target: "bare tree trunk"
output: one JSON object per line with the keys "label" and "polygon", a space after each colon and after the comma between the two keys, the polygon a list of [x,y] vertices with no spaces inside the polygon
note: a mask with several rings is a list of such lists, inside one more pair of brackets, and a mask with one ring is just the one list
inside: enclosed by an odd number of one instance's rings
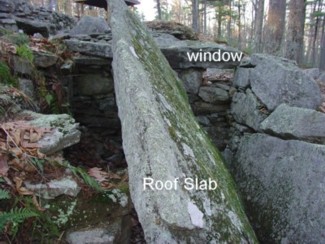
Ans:
{"label": "bare tree trunk", "polygon": [[255,23],[255,39],[254,48],[255,52],[262,52],[262,34],[264,18],[264,0],[257,0],[256,4]]}
{"label": "bare tree trunk", "polygon": [[323,16],[323,20],[322,33],[321,48],[320,55],[320,63],[319,67],[320,69],[325,71],[325,16]]}
{"label": "bare tree trunk", "polygon": [[204,34],[207,34],[207,0],[203,0],[203,16],[204,20],[203,25],[203,30]]}
{"label": "bare tree trunk", "polygon": [[157,5],[158,17],[159,20],[162,20],[161,5],[160,0],[155,0],[157,1]]}
{"label": "bare tree trunk", "polygon": [[230,0],[229,3],[229,17],[227,23],[227,40],[229,44],[231,41],[232,32],[231,28],[232,18],[232,13],[231,15],[232,9],[232,0]]}
{"label": "bare tree trunk", "polygon": [[306,9],[305,0],[291,0],[289,4],[289,11],[290,9],[289,15],[288,28],[287,37],[286,50],[286,54],[285,56],[290,59],[296,60],[298,64],[302,64],[303,53],[303,49],[304,45],[303,45],[305,18],[305,11]]}
{"label": "bare tree trunk", "polygon": [[198,33],[199,31],[199,0],[192,0],[192,27],[194,30],[194,31]]}
{"label": "bare tree trunk", "polygon": [[285,24],[286,4],[286,0],[270,0],[269,3],[268,17],[267,19],[265,31],[265,37],[264,41],[265,45],[264,46],[267,53],[276,55],[280,55],[282,40],[283,40],[283,36]]}
{"label": "bare tree trunk", "polygon": [[242,39],[242,32],[241,34],[242,30],[241,17],[241,2],[239,2],[237,7],[238,9],[238,48],[241,49]]}
{"label": "bare tree trunk", "polygon": [[[316,16],[316,20],[314,24],[314,30],[312,42],[312,54],[311,61],[314,67],[315,63],[316,65],[316,55],[317,53],[316,48],[316,44],[318,36],[318,32],[319,22],[320,21],[319,16]],[[314,13],[316,12],[316,8],[317,8],[317,12],[321,12],[321,0],[319,0],[315,3],[314,8]],[[318,8],[317,6],[318,4]]]}
{"label": "bare tree trunk", "polygon": [[218,14],[217,19],[218,25],[217,38],[220,39],[221,39],[222,34],[221,32],[222,28],[221,30],[222,24],[222,6],[220,3],[218,6]]}

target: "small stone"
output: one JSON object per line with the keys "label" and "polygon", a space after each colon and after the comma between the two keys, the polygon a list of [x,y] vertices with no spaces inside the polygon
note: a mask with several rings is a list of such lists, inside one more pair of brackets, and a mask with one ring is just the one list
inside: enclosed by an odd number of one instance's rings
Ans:
{"label": "small stone", "polygon": [[220,88],[215,86],[208,86],[204,87],[201,87],[199,92],[199,96],[203,99],[203,101],[214,104],[218,104],[221,102],[229,102],[230,100],[230,98],[228,92],[223,89]]}

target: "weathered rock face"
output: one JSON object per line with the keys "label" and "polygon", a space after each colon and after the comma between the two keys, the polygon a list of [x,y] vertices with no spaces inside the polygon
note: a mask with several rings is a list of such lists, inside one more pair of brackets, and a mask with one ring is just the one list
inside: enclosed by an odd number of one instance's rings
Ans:
{"label": "weathered rock face", "polygon": [[0,3],[0,26],[16,31],[18,30],[18,28],[23,30],[26,34],[32,35],[36,33],[41,33],[44,37],[48,37],[51,34],[53,34],[60,30],[70,28],[74,25],[75,21],[69,16],[50,11],[42,7],[40,8],[35,8],[28,3],[30,2],[19,0],[15,1],[1,0]]}
{"label": "weathered rock face", "polygon": [[[148,243],[200,243],[208,241],[216,242],[251,243],[256,242],[254,234],[244,214],[235,191],[231,178],[227,172],[218,153],[212,145],[206,135],[198,125],[190,109],[185,92],[181,84],[154,42],[133,14],[127,10],[126,5],[119,0],[113,0],[108,2],[111,12],[111,24],[113,36],[113,59],[114,78],[117,101],[122,127],[124,149],[129,168],[129,176],[131,195]],[[218,180],[218,187],[213,191],[187,191],[182,185],[185,177]],[[143,184],[146,177],[163,181],[179,179],[179,185],[177,189],[167,190],[157,190],[145,189]]]}
{"label": "weathered rock face", "polygon": [[246,125],[247,126],[255,130],[255,131],[259,131],[260,127],[260,123],[266,118],[266,115],[261,112],[260,109],[263,105],[259,102],[250,89],[247,89],[246,93],[239,92],[235,94],[232,101],[231,110],[235,120],[240,124]]}
{"label": "weathered rock face", "polygon": [[[239,64],[243,55],[239,50],[227,46],[214,43],[196,41],[184,40],[180,40],[169,43],[161,38],[158,44],[162,52],[170,63],[171,67],[175,69],[196,68],[206,69],[207,68],[234,68],[239,65]],[[222,61],[222,56],[224,56],[227,61]],[[234,61],[229,57],[234,56]],[[200,53],[201,55],[202,60],[200,60]],[[215,61],[213,60],[213,56],[215,57]],[[211,54],[211,60],[209,59]]]}
{"label": "weathered rock face", "polygon": [[323,197],[325,193],[325,146],[317,145],[299,141],[287,141],[266,135],[260,134],[247,134],[241,140],[240,145],[233,164],[235,174],[238,185],[244,196],[249,216],[262,243],[325,243],[324,231],[325,227],[325,203]]}
{"label": "weathered rock face", "polygon": [[40,152],[49,155],[62,150],[63,149],[79,142],[81,133],[78,129],[78,125],[75,121],[71,116],[66,114],[56,115],[44,115],[26,111],[25,110],[24,115],[33,118],[28,122],[32,125],[37,126],[41,128],[53,128],[52,132],[42,138],[38,143],[40,147]]}
{"label": "weathered rock face", "polygon": [[265,119],[261,125],[261,129],[268,133],[273,134],[285,139],[292,139],[309,140],[314,142],[318,142],[325,143],[325,114],[318,112],[314,110],[301,108],[291,107],[285,104],[281,104],[267,119]]}
{"label": "weathered rock face", "polygon": [[83,16],[76,26],[71,29],[69,33],[71,35],[77,35],[81,34],[83,35],[88,34],[86,35],[107,33],[111,30],[110,29],[105,19],[98,17],[87,16]]}
{"label": "weathered rock face", "polygon": [[251,58],[251,64],[256,67],[251,70],[249,77],[251,88],[258,98],[265,104],[268,109],[272,111],[279,105],[283,103],[286,103],[292,106],[316,109],[321,105],[321,94],[318,86],[312,78],[308,76],[293,63],[289,60],[263,54],[254,54]]}

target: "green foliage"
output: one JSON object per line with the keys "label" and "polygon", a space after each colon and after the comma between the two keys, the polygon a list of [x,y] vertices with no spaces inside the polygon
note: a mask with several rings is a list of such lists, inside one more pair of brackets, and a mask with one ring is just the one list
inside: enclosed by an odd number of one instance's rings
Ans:
{"label": "green foliage", "polygon": [[2,83],[8,85],[17,86],[17,82],[15,78],[11,75],[10,69],[7,64],[1,61],[0,62],[0,83]]}
{"label": "green foliage", "polygon": [[10,197],[9,193],[8,192],[8,191],[1,189],[0,190],[0,200],[9,199]]}
{"label": "green foliage", "polygon": [[90,187],[99,192],[102,192],[103,190],[99,184],[95,179],[91,177],[81,168],[70,165],[68,162],[63,162],[62,165],[67,168],[77,177],[83,180],[85,184],[86,184]]}
{"label": "green foliage", "polygon": [[24,221],[25,220],[32,217],[36,217],[39,215],[38,214],[28,209],[22,208],[13,208],[15,209],[11,209],[9,212],[5,212],[1,214],[0,215],[0,231],[4,231],[4,229],[7,223],[12,223],[10,233],[13,237],[14,236],[16,235],[20,224],[22,224]]}
{"label": "green foliage", "polygon": [[22,44],[17,47],[17,55],[27,60],[32,63],[34,59],[34,56],[32,51],[27,44]]}
{"label": "green foliage", "polygon": [[320,11],[316,11],[312,13],[311,16],[312,17],[314,18],[321,17],[325,16],[325,12]]}
{"label": "green foliage", "polygon": [[30,162],[31,162],[33,166],[35,166],[37,170],[41,173],[43,173],[44,169],[44,165],[45,161],[41,159],[35,158],[30,158]]}
{"label": "green foliage", "polygon": [[27,45],[29,42],[29,38],[26,34],[20,33],[9,33],[11,34],[6,34],[4,37],[4,39],[18,46],[25,45]]}

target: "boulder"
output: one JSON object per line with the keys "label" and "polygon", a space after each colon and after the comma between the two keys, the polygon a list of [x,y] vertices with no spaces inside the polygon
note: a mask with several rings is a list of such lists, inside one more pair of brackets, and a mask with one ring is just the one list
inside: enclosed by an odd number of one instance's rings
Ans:
{"label": "boulder", "polygon": [[168,21],[160,21],[154,20],[156,21],[145,22],[146,26],[150,29],[155,31],[155,33],[160,33],[167,34],[173,36],[178,39],[183,40],[198,40],[198,35],[193,30],[193,29],[187,26],[183,25],[179,23]]}
{"label": "boulder", "polygon": [[317,80],[318,79],[320,75],[320,71],[319,68],[309,68],[311,69],[307,69],[303,70],[303,72],[313,79]]}
{"label": "boulder", "polygon": [[69,34],[73,36],[74,35],[85,34],[89,35],[94,34],[101,34],[110,32],[110,29],[107,22],[104,18],[100,17],[87,16],[83,16],[77,24],[70,30]]}
{"label": "boulder", "polygon": [[233,85],[238,88],[244,88],[244,89],[250,86],[250,73],[252,69],[248,68],[239,67],[236,69],[235,76],[233,81]]}
{"label": "boulder", "polygon": [[324,199],[325,193],[325,146],[292,140],[287,141],[263,134],[247,134],[242,138],[232,166],[237,184],[242,193],[251,222],[255,228],[259,239],[261,243],[325,243],[324,231],[325,227],[325,203]]}
{"label": "boulder", "polygon": [[233,80],[234,76],[234,70],[232,69],[225,69],[211,68],[207,68],[205,74],[204,73],[204,78],[209,81],[223,81],[228,82]]}
{"label": "boulder", "polygon": [[230,102],[230,97],[227,91],[216,86],[210,85],[212,86],[204,86],[200,88],[198,96],[201,97],[203,101],[213,104],[227,103]]}
{"label": "boulder", "polygon": [[107,43],[97,43],[89,41],[80,41],[76,39],[71,39],[69,40],[65,40],[64,42],[67,46],[67,48],[71,51],[78,52],[82,54],[106,58],[112,58],[112,54],[111,45]]}
{"label": "boulder", "polygon": [[[113,65],[116,96],[122,127],[123,146],[128,166],[130,191],[133,202],[143,229],[147,243],[205,243],[209,241],[216,243],[224,242],[235,243],[257,243],[255,236],[244,213],[234,187],[232,180],[223,163],[220,155],[196,121],[190,108],[185,91],[182,84],[142,24],[121,0],[110,0],[109,5],[113,38]],[[195,180],[196,176],[203,185],[205,181],[218,181],[218,186],[214,189],[186,189],[186,177]],[[152,188],[145,184],[152,181]]]}
{"label": "boulder", "polygon": [[18,81],[18,85],[20,90],[30,98],[33,99],[35,98],[35,91],[33,81],[32,81],[28,79],[19,78]]}
{"label": "boulder", "polygon": [[13,12],[15,8],[15,5],[13,1],[11,0],[0,0],[0,12],[9,13]]}
{"label": "boulder", "polygon": [[45,183],[39,183],[35,184],[28,181],[25,182],[25,185],[28,190],[35,192],[36,195],[41,197],[45,199],[53,199],[59,196],[64,195],[75,197],[77,196],[81,189],[78,185],[76,181],[69,177],[65,177],[60,179],[52,180],[44,184]]}
{"label": "boulder", "polygon": [[75,121],[71,116],[66,114],[54,115],[45,115],[39,114],[32,112],[26,111],[21,114],[23,116],[27,116],[32,119],[28,122],[32,125],[42,128],[52,129],[51,133],[46,134],[38,143],[40,152],[49,155],[59,151],[65,148],[75,144],[79,142],[81,133],[78,129],[78,125]]}
{"label": "boulder", "polygon": [[239,92],[235,94],[232,100],[231,108],[231,112],[233,116],[237,123],[245,125],[255,130],[255,131],[259,131],[260,129],[260,124],[267,116],[267,115],[261,112],[262,105],[261,104],[250,89],[246,89],[246,93]]}
{"label": "boulder", "polygon": [[278,106],[283,103],[293,106],[313,109],[317,109],[321,103],[321,95],[320,90],[315,80],[308,76],[291,61],[286,59],[265,54],[253,54],[251,58],[251,63],[256,67],[250,70],[250,82],[252,90],[261,101],[261,102],[265,104],[268,109],[272,111]]}
{"label": "boulder", "polygon": [[181,71],[179,76],[184,82],[185,90],[189,93],[194,94],[198,94],[200,86],[201,86],[202,82],[202,72],[198,70],[192,69],[188,69],[190,70]]}
{"label": "boulder", "polygon": [[[173,69],[178,69],[199,68],[203,69],[210,68],[230,69],[238,66],[244,54],[238,50],[234,48],[223,45],[218,44],[211,42],[207,42],[184,40],[178,40],[172,43],[160,41],[158,45],[170,64]],[[162,43],[167,43],[162,45]]]}
{"label": "boulder", "polygon": [[33,70],[33,66],[31,62],[23,58],[16,55],[13,55],[11,60],[13,68],[14,73],[27,76],[27,77],[31,77],[32,75]]}
{"label": "boulder", "polygon": [[45,37],[49,37],[51,25],[48,23],[42,21],[36,20],[31,20],[24,18],[15,17],[15,18],[18,28],[23,30],[25,34],[32,35],[36,33],[40,33],[41,35]]}
{"label": "boulder", "polygon": [[34,64],[38,67],[43,68],[47,68],[51,66],[55,65],[58,60],[58,56],[51,53],[45,52],[34,52]]}
{"label": "boulder", "polygon": [[153,32],[152,34],[156,43],[160,46],[170,46],[174,43],[180,40],[178,39],[172,35],[165,33],[161,33]]}
{"label": "boulder", "polygon": [[285,139],[294,139],[307,140],[315,142],[320,142],[325,143],[325,114],[314,110],[308,109],[303,108],[291,107],[285,104],[281,104],[270,116],[263,121],[261,125],[261,129],[267,133],[273,134]]}

